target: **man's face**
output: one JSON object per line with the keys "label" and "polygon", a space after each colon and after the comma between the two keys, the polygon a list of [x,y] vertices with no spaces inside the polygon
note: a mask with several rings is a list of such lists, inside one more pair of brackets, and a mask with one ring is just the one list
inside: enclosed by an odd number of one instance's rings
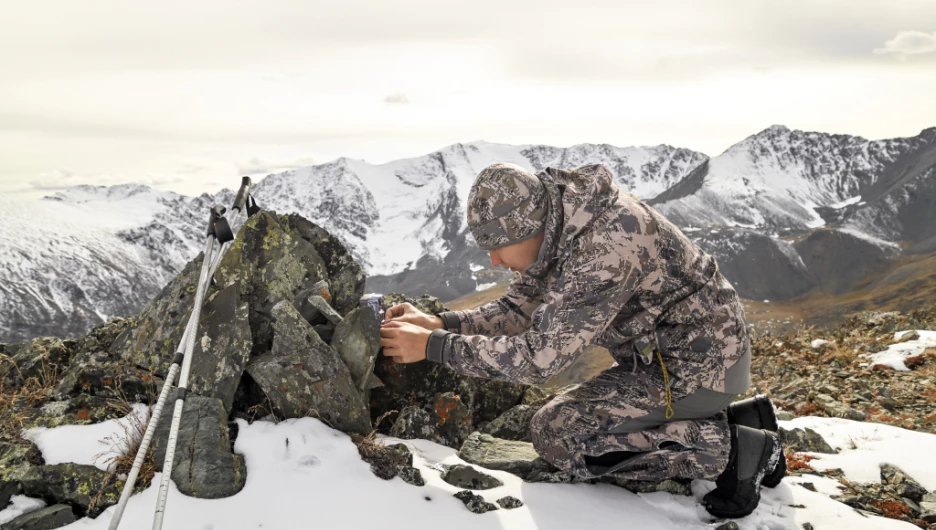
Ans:
{"label": "man's face", "polygon": [[538,255],[544,239],[544,230],[537,235],[524,241],[489,251],[492,267],[500,265],[513,271],[525,274],[525,269],[537,261]]}

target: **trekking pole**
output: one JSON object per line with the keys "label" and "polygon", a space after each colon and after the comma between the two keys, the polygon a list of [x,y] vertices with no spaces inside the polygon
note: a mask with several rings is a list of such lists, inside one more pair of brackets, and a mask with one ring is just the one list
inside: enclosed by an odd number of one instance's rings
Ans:
{"label": "trekking pole", "polygon": [[[230,233],[230,240],[225,241],[215,259],[209,260],[213,244],[209,246],[206,240],[206,249],[198,284],[193,312],[189,319],[175,356],[165,379],[161,392],[148,423],[147,428],[122,491],[115,513],[110,522],[108,530],[117,530],[154,434],[175,378],[186,355],[186,348],[189,343],[189,336],[193,337],[197,334],[198,317],[196,317],[195,308],[199,309],[199,317],[201,305],[199,294],[203,297],[224,253],[234,238],[225,221],[220,229],[209,225],[209,231],[213,230],[226,239]],[[243,177],[241,186],[232,205],[232,222],[236,220],[248,199],[251,182],[250,177]],[[206,265],[210,261],[210,266],[207,277],[203,277]],[[223,207],[216,207],[212,212],[211,222],[215,217],[215,210],[220,209],[223,214]]]}

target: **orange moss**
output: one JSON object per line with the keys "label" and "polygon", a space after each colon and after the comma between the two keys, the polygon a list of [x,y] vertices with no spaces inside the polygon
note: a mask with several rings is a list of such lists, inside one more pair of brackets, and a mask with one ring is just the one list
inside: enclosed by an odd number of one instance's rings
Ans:
{"label": "orange moss", "polygon": [[885,517],[901,520],[912,515],[912,510],[907,506],[899,501],[891,500],[884,501],[875,501],[870,504],[876,508],[880,509]]}

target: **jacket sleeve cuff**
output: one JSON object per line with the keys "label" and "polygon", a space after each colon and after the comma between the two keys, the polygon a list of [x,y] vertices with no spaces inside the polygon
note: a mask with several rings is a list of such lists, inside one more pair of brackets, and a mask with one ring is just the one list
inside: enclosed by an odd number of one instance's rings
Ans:
{"label": "jacket sleeve cuff", "polygon": [[444,329],[452,332],[456,332],[460,331],[461,327],[460,319],[456,313],[452,311],[448,311],[437,314],[442,319],[443,323]]}
{"label": "jacket sleeve cuff", "polygon": [[440,364],[445,364],[445,352],[444,347],[447,337],[451,332],[442,329],[432,330],[426,348],[426,359],[432,362]]}

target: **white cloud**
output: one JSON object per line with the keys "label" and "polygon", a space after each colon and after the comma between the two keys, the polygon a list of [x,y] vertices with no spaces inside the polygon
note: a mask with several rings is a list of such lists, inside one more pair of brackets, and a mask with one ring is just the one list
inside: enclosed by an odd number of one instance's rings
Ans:
{"label": "white cloud", "polygon": [[936,31],[930,34],[919,31],[901,31],[897,36],[885,43],[884,47],[875,49],[873,53],[881,55],[892,54],[901,59],[905,59],[909,56],[936,52]]}
{"label": "white cloud", "polygon": [[267,174],[279,171],[293,169],[314,165],[318,162],[312,157],[303,157],[287,162],[272,162],[261,159],[255,156],[246,162],[236,164],[238,174],[248,175]]}
{"label": "white cloud", "polygon": [[402,93],[395,93],[384,98],[383,102],[390,104],[405,104],[410,103],[406,95]]}

